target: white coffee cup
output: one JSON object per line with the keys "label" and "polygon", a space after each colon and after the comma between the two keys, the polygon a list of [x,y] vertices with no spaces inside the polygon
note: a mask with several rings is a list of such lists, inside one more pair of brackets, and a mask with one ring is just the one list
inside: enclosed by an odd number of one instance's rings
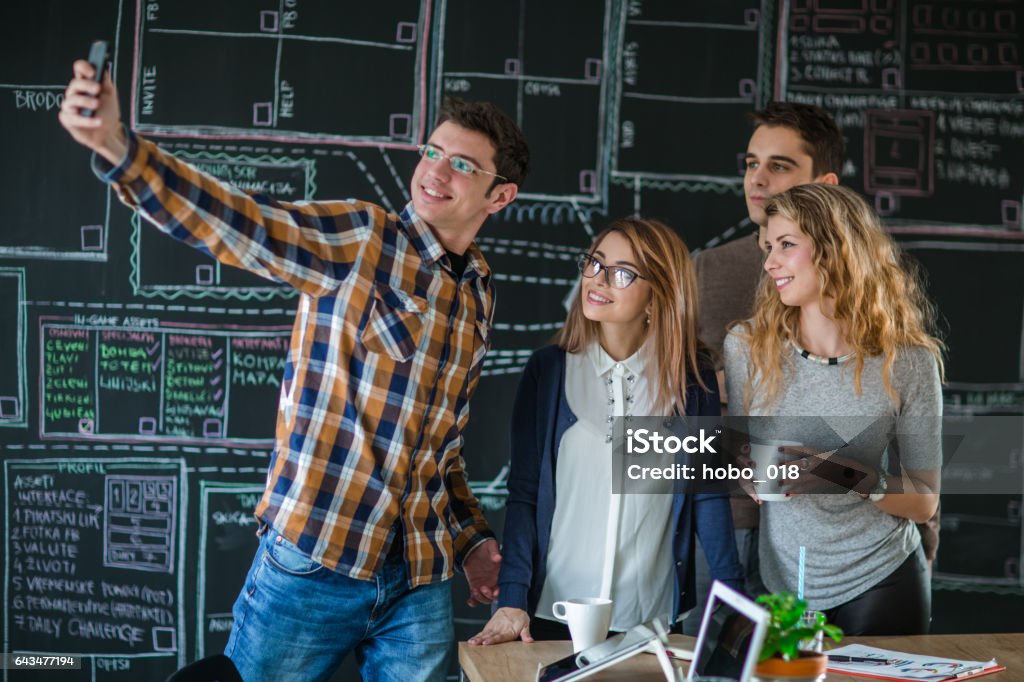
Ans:
{"label": "white coffee cup", "polygon": [[758,441],[750,440],[750,458],[755,464],[754,474],[755,490],[759,498],[763,501],[787,501],[791,498],[786,496],[780,483],[794,480],[785,475],[786,470],[779,466],[780,461],[784,463],[788,460],[778,449],[783,446],[800,447],[804,444],[795,441],[763,439]]}
{"label": "white coffee cup", "polygon": [[574,654],[603,641],[607,638],[608,630],[610,624],[612,601],[608,599],[598,598],[580,598],[555,602],[552,607],[552,613],[558,619],[568,623],[573,645]]}

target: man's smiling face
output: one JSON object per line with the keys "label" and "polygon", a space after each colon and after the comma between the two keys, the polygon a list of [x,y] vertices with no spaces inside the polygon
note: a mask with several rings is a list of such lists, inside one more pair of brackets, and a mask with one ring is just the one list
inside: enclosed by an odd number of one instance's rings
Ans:
{"label": "man's smiling face", "polygon": [[[466,174],[453,171],[448,158],[433,160],[423,156],[416,168],[411,184],[412,200],[417,215],[433,228],[438,235],[454,235],[470,230],[474,233],[488,216],[504,207],[509,202],[498,199],[500,186],[488,193],[495,176],[482,173]],[[449,157],[456,156],[464,158],[482,171],[496,172],[494,158],[496,149],[487,136],[482,133],[464,128],[447,120],[433,131],[428,142]]]}

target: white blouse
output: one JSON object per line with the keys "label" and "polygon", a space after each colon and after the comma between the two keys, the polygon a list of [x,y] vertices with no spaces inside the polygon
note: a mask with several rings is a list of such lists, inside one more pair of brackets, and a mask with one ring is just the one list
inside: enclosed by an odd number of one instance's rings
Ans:
{"label": "white blouse", "polygon": [[[651,385],[644,374],[646,346],[620,363],[611,358],[596,342],[583,353],[566,353],[566,394],[569,406],[578,419],[564,434],[558,449],[555,486],[556,500],[547,560],[547,574],[535,616],[555,621],[551,606],[558,600],[601,596],[606,540],[612,500],[612,473],[611,417],[618,415],[648,416],[652,414]],[[656,617],[671,620],[675,576],[672,546],[672,494],[622,494],[610,596],[613,601],[611,629],[621,631]]]}

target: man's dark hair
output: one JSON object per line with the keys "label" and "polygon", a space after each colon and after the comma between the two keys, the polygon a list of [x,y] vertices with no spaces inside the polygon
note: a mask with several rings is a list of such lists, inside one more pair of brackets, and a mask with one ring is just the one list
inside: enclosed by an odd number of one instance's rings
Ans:
{"label": "man's dark hair", "polygon": [[812,174],[816,177],[831,172],[840,177],[845,157],[845,141],[837,125],[831,115],[823,109],[814,105],[786,102],[771,102],[764,109],[752,112],[749,116],[753,122],[755,129],[762,126],[791,128],[800,135],[806,146],[806,151],[813,161]]}
{"label": "man's dark hair", "polygon": [[[444,100],[436,122],[435,128],[448,121],[467,129],[482,133],[491,141],[495,148],[494,161],[497,173],[520,187],[529,169],[529,150],[523,133],[515,121],[497,107],[489,102],[470,102],[448,96]],[[491,189],[502,181],[496,177]]]}

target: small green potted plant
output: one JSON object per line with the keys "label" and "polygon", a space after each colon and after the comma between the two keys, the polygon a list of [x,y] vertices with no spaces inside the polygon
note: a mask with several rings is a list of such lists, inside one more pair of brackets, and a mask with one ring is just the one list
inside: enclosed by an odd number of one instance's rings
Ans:
{"label": "small green potted plant", "polygon": [[755,671],[756,679],[762,682],[781,680],[792,682],[799,680],[817,680],[824,679],[828,658],[822,653],[801,650],[801,642],[814,641],[819,632],[830,637],[836,642],[842,641],[843,631],[835,625],[827,624],[824,614],[815,611],[816,617],[804,619],[807,603],[790,593],[774,593],[759,596],[755,601],[769,612],[770,619],[759,661]]}

